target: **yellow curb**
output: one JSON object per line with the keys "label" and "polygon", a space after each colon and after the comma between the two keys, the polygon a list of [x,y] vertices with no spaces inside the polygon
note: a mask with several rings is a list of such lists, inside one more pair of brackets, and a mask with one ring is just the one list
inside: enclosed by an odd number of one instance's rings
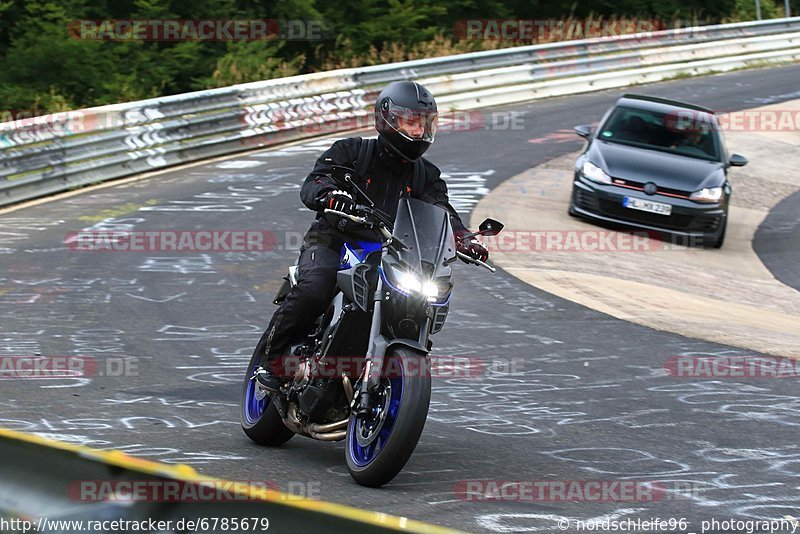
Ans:
{"label": "yellow curb", "polygon": [[454,534],[460,531],[383,513],[364,510],[324,501],[307,499],[277,491],[203,475],[186,465],[175,466],[134,457],[118,451],[99,451],[82,445],[72,444],[6,429],[0,428],[0,440],[23,442],[43,447],[71,452],[81,457],[144,474],[188,482],[204,482],[229,484],[234,493],[247,495],[248,499],[257,500],[330,515],[371,525],[399,531],[432,534]]}

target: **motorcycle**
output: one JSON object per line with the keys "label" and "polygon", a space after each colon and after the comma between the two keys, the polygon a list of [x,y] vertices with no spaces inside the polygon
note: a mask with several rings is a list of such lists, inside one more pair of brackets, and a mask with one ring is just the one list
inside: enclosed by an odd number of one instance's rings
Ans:
{"label": "motorcycle", "polygon": [[[390,482],[402,469],[414,451],[426,421],[431,393],[430,336],[442,331],[448,312],[453,284],[450,264],[459,257],[495,272],[490,265],[458,252],[447,210],[412,198],[400,198],[395,221],[389,220],[354,182],[355,170],[334,165],[332,175],[339,186],[357,195],[353,197],[366,203],[357,205],[353,214],[324,210],[379,232],[382,241],[344,243],[337,279],[337,293],[309,336],[294,343],[284,361],[293,376],[276,395],[268,395],[253,380],[264,346],[264,338],[256,347],[244,378],[241,406],[241,424],[246,435],[257,444],[275,446],[283,444],[297,434],[323,441],[345,441],[345,455],[349,473],[361,486],[378,487]],[[495,236],[504,226],[498,221],[486,218],[477,231],[462,237]],[[274,301],[279,304],[297,282],[297,265],[291,267]]]}

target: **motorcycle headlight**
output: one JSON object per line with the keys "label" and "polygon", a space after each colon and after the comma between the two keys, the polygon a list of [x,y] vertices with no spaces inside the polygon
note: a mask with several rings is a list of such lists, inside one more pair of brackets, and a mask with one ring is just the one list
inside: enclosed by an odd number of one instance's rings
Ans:
{"label": "motorcycle headlight", "polygon": [[426,296],[429,301],[436,301],[441,293],[439,286],[434,282],[430,281],[424,283],[422,287],[422,294]]}
{"label": "motorcycle headlight", "polygon": [[595,182],[608,184],[612,183],[611,177],[604,171],[596,165],[588,161],[585,161],[582,167],[581,171],[584,176],[589,179]]}
{"label": "motorcycle headlight", "polygon": [[714,187],[712,188],[705,188],[701,190],[695,192],[691,194],[689,198],[694,201],[711,203],[720,201],[724,194],[723,187]]}
{"label": "motorcycle headlight", "polygon": [[402,270],[394,266],[391,266],[391,275],[392,281],[398,290],[408,295],[415,294],[422,295],[430,302],[434,302],[446,296],[450,287],[446,284],[440,284],[431,280],[423,281],[414,273]]}
{"label": "motorcycle headlight", "polygon": [[420,292],[422,288],[422,284],[418,277],[412,273],[400,271],[396,269],[394,269],[398,289],[407,293],[416,293]]}

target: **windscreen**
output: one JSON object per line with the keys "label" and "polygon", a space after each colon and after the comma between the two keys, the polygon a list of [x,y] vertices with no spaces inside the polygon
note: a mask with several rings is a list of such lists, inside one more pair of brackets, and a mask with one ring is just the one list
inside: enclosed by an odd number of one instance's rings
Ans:
{"label": "windscreen", "polygon": [[615,109],[601,128],[598,136],[599,140],[673,153],[685,156],[715,161],[720,161],[720,144],[715,121],[709,116],[703,119],[688,119],[679,112],[666,113],[621,106]]}
{"label": "windscreen", "polygon": [[400,260],[407,264],[413,269],[431,276],[436,269],[455,256],[455,242],[449,220],[449,213],[441,208],[413,198],[402,198],[398,206],[393,236],[409,247],[400,251]]}

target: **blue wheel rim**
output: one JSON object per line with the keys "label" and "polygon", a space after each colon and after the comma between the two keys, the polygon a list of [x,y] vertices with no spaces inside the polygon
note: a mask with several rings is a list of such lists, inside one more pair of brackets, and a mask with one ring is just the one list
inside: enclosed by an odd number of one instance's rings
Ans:
{"label": "blue wheel rim", "polygon": [[256,384],[254,380],[250,380],[258,363],[254,362],[249,368],[246,376],[247,382],[244,401],[244,413],[247,424],[252,425],[258,422],[264,413],[270,401],[270,397],[266,396],[260,400],[256,397]]}
{"label": "blue wheel rim", "polygon": [[388,401],[386,418],[376,438],[366,446],[362,446],[358,441],[356,434],[362,427],[361,418],[351,417],[348,430],[348,453],[354,464],[360,468],[366,467],[375,460],[390,438],[399,414],[404,382],[404,378],[401,371],[401,376],[389,379],[391,387],[391,397]]}

